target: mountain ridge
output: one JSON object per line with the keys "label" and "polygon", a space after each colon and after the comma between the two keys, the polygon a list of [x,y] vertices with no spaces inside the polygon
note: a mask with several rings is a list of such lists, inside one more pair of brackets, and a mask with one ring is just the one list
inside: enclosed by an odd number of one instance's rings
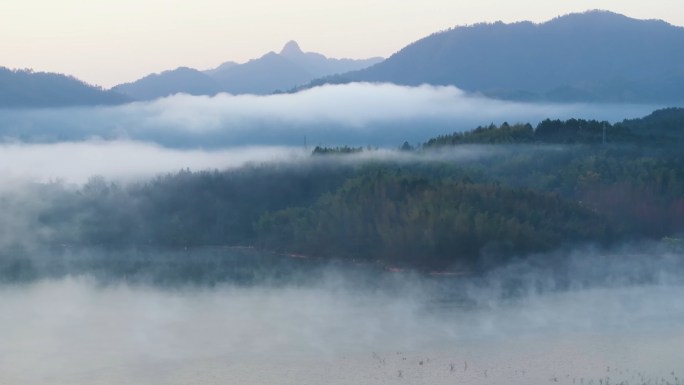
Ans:
{"label": "mountain ridge", "polygon": [[432,34],[409,44],[385,60],[378,57],[362,60],[328,58],[320,53],[303,51],[295,40],[288,41],[279,52],[272,51],[245,63],[225,62],[215,68],[203,71],[185,67],[148,75],[133,82],[121,84],[107,90],[89,84],[67,75],[0,68],[0,107],[53,107],[79,105],[102,105],[119,104],[137,100],[150,100],[179,93],[194,95],[214,95],[221,92],[236,94],[270,94],[285,91],[292,92],[321,85],[355,82],[385,82],[408,86],[427,84],[457,87],[469,93],[500,99],[543,102],[596,102],[676,104],[684,102],[684,51],[675,48],[684,46],[684,28],[656,19],[639,20],[609,11],[594,10],[560,16],[542,23],[523,21],[512,23],[494,22],[455,27]]}
{"label": "mountain ridge", "polygon": [[661,20],[639,20],[608,11],[594,10],[561,16],[543,23],[521,22],[507,24],[502,22],[474,24],[470,26],[458,27],[435,33],[411,43],[382,62],[361,70],[312,81],[308,87],[329,83],[366,82],[388,82],[401,85],[414,86],[425,84],[455,86],[469,92],[496,98],[533,101],[638,102],[684,101],[684,51],[680,52],[672,48],[684,46],[684,28],[672,25]]}
{"label": "mountain ridge", "polygon": [[38,72],[28,69],[23,70],[0,67],[0,108],[39,108],[105,105],[114,105],[121,104],[131,101],[128,97],[110,90],[105,90],[100,87],[88,84],[72,76],[56,73]]}
{"label": "mountain ridge", "polygon": [[[269,94],[304,84],[318,77],[360,69],[379,62],[382,58],[359,59],[361,60],[328,58],[320,53],[304,52],[296,41],[290,40],[283,47],[279,53],[272,51],[241,64],[229,61],[209,70],[201,71],[185,67],[146,76],[133,82],[120,84],[111,89],[137,100],[149,100],[167,96],[177,93],[185,93],[193,95],[214,95],[220,92],[235,94]],[[193,79],[199,84],[193,84],[188,80]]]}

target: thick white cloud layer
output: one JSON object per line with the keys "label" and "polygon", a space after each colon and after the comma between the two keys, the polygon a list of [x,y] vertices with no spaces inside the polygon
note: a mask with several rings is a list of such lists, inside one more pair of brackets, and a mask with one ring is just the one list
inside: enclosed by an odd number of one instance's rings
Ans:
{"label": "thick white cloud layer", "polygon": [[[470,129],[491,123],[537,122],[546,118],[588,118],[614,121],[648,114],[655,106],[514,103],[469,95],[453,87],[405,87],[387,84],[351,84],[316,88],[295,94],[260,96],[223,94],[212,97],[178,95],[151,102],[143,102],[114,107],[6,110],[0,113],[0,161],[0,177],[6,182],[12,179],[40,181],[59,179],[80,183],[97,174],[112,178],[137,178],[187,168],[194,170],[231,168],[251,162],[281,161],[301,157],[315,145],[366,145],[395,148],[405,141],[415,145],[437,135]],[[463,157],[474,151],[463,149]],[[374,153],[373,158],[387,153]]]}
{"label": "thick white cloud layer", "polygon": [[36,110],[5,110],[0,115],[0,136],[7,141],[38,141],[49,142],[95,138],[141,140],[171,147],[227,147],[249,145],[292,145],[303,146],[306,138],[309,144],[397,146],[406,140],[412,143],[421,142],[436,135],[475,128],[479,125],[523,122],[536,123],[546,118],[586,118],[614,121],[646,115],[657,106],[564,104],[538,104],[501,101],[467,94],[453,87],[405,87],[387,84],[349,84],[321,87],[294,94],[260,96],[220,94],[214,97],[179,95],[151,102],[142,102],[116,107],[54,109]]}

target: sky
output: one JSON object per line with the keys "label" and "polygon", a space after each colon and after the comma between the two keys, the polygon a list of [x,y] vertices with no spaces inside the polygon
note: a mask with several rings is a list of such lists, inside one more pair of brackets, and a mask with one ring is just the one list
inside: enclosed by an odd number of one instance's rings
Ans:
{"label": "sky", "polygon": [[0,66],[65,73],[107,88],[123,82],[133,81],[150,73],[186,66],[201,69],[213,68],[226,61],[244,62],[270,51],[279,51],[288,40],[296,40],[304,50],[322,53],[329,57],[365,58],[375,56],[387,57],[412,42],[435,32],[460,25],[498,21],[509,22],[527,20],[542,22],[564,14],[592,9],[605,9],[641,19],[662,19],[675,25],[684,26],[684,3],[679,0],[657,0],[648,2],[631,0],[571,0],[557,1],[519,0],[514,2],[507,0],[428,0],[420,1],[398,0],[349,0],[341,1],[295,0],[285,1],[263,0],[238,1],[230,0],[4,0],[0,14]]}

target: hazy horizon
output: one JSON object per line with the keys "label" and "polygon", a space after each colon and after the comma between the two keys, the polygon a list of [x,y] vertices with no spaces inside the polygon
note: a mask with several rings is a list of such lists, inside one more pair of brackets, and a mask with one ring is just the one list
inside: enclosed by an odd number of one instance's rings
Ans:
{"label": "hazy horizon", "polygon": [[647,3],[632,1],[575,1],[562,3],[511,3],[493,0],[476,5],[440,0],[412,4],[376,3],[372,5],[349,3],[324,5],[304,0],[284,6],[261,1],[234,6],[211,0],[191,4],[176,1],[161,9],[152,1],[123,1],[115,5],[93,2],[82,4],[75,0],[56,3],[38,0],[6,4],[0,19],[0,48],[3,52],[3,61],[0,65],[10,68],[31,68],[37,71],[65,73],[90,83],[108,88],[118,84],[134,81],[146,75],[185,66],[203,70],[213,68],[227,61],[245,62],[257,58],[270,51],[278,51],[288,40],[296,40],[304,51],[318,52],[332,58],[352,58],[387,57],[414,41],[436,32],[458,26],[497,21],[511,22],[522,21],[544,22],[562,15],[596,9],[602,9],[639,19],[661,19],[674,25],[684,26],[684,5],[668,0]]}

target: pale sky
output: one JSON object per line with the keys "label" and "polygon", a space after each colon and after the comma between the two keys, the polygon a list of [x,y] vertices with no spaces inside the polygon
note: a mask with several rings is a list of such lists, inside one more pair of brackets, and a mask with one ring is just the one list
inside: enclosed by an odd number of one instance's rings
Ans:
{"label": "pale sky", "polygon": [[150,73],[185,66],[201,69],[212,68],[226,61],[244,62],[272,50],[277,52],[289,40],[297,40],[304,51],[320,52],[329,57],[364,58],[374,56],[388,56],[417,39],[447,28],[481,22],[528,20],[542,22],[564,14],[592,9],[604,9],[641,19],[662,19],[674,25],[684,26],[684,0],[562,0],[420,0],[290,0],[286,1],[260,0],[236,1],[222,0],[3,0],[0,9],[0,66],[66,73],[91,83],[108,87],[124,82],[133,81]]}

